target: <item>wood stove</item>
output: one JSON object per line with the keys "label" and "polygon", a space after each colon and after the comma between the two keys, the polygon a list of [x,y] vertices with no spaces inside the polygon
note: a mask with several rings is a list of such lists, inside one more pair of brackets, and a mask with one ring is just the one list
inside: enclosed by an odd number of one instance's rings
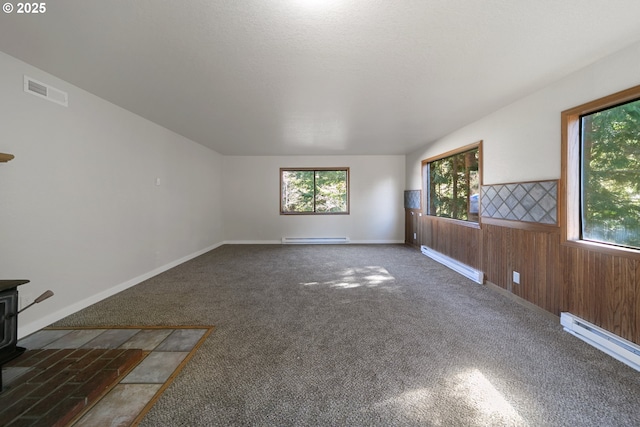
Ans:
{"label": "wood stove", "polygon": [[3,364],[21,355],[26,349],[17,346],[17,336],[18,294],[17,287],[21,285],[29,282],[29,280],[0,280],[0,393],[2,390],[2,373],[1,369]]}

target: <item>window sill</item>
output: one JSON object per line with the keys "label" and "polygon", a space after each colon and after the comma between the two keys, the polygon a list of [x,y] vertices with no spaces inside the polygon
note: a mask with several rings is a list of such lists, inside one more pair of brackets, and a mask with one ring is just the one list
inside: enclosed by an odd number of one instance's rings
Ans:
{"label": "window sill", "polygon": [[426,214],[422,216],[438,221],[446,222],[470,228],[479,229],[481,228],[479,223],[456,219],[436,216]]}
{"label": "window sill", "polygon": [[314,212],[280,212],[280,215],[289,216],[321,216],[342,215],[348,215],[351,213],[347,212],[328,212],[324,213]]}
{"label": "window sill", "polygon": [[582,240],[564,240],[561,244],[568,247],[578,248],[584,250],[609,255],[640,260],[640,250],[622,247],[600,243]]}

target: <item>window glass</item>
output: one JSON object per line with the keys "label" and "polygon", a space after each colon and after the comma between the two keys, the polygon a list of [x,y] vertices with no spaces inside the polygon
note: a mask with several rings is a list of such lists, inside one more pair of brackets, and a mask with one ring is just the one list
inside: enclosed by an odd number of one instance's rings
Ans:
{"label": "window glass", "polygon": [[347,183],[347,174],[346,170],[319,170],[315,172],[315,188],[316,212],[332,213],[339,212],[346,212],[347,208],[347,193],[346,189]]}
{"label": "window glass", "polygon": [[304,170],[286,170],[281,172],[282,180],[282,193],[281,208],[283,212],[314,212],[314,171]]}
{"label": "window glass", "polygon": [[479,168],[479,149],[475,148],[435,160],[426,163],[427,193],[427,214],[442,217],[474,222],[478,222],[478,212],[480,183]]}
{"label": "window glass", "polygon": [[281,214],[344,214],[349,213],[349,197],[348,193],[349,171],[348,167],[337,169],[281,169]]}
{"label": "window glass", "polygon": [[610,108],[581,116],[581,173],[582,177],[581,200],[581,239],[635,248],[640,248],[640,99]]}

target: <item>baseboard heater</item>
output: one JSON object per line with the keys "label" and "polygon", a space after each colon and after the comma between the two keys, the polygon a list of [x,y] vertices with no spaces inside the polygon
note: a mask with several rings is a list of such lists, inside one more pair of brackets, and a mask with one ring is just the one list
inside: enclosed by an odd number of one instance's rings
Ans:
{"label": "baseboard heater", "polygon": [[442,264],[479,284],[484,284],[484,274],[483,272],[438,252],[426,246],[422,245],[421,250],[422,253],[432,259]]}
{"label": "baseboard heater", "polygon": [[349,237],[282,237],[282,244],[340,244],[349,243]]}
{"label": "baseboard heater", "polygon": [[568,312],[562,312],[560,318],[561,325],[563,326],[564,330],[622,362],[640,372],[640,346],[586,321]]}

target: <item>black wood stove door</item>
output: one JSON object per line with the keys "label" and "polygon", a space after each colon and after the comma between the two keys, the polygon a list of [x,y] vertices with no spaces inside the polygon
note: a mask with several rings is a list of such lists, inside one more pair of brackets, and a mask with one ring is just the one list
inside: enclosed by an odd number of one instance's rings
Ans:
{"label": "black wood stove door", "polygon": [[0,363],[2,363],[2,359],[15,351],[15,347],[17,340],[17,322],[18,294],[17,289],[14,288],[0,292]]}

